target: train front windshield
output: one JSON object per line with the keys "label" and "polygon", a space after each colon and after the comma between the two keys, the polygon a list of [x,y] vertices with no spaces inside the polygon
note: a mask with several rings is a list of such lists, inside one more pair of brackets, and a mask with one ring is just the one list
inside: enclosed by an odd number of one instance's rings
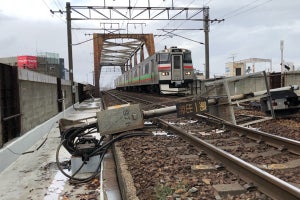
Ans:
{"label": "train front windshield", "polygon": [[183,55],[183,62],[186,63],[192,63],[192,60],[191,53],[189,52],[185,53]]}
{"label": "train front windshield", "polygon": [[170,63],[170,54],[168,53],[161,53],[160,55],[159,53],[159,58],[158,63],[161,64],[165,64]]}

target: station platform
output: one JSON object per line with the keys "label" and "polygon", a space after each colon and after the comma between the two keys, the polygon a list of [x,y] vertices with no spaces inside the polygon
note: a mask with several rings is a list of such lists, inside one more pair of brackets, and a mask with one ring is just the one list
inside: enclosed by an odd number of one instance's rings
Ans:
{"label": "station platform", "polygon": [[[38,199],[51,200],[61,199],[65,200],[72,199],[80,199],[121,200],[120,192],[115,171],[115,165],[113,156],[110,150],[106,155],[103,161],[100,175],[88,183],[72,184],[58,169],[55,158],[57,149],[61,141],[58,120],[56,119],[64,118],[70,120],[77,120],[84,119],[87,124],[96,120],[96,112],[101,111],[101,99],[86,100],[80,104],[74,106],[63,113],[60,116],[46,122],[42,126],[46,126],[50,127],[48,132],[41,128],[37,128],[38,131],[44,130],[44,132],[37,134],[33,131],[25,134],[24,138],[20,137],[10,143],[5,145],[0,151],[0,157],[1,159],[0,168],[2,167],[0,174],[0,200]],[[43,136],[37,139],[35,143],[30,148],[22,151],[18,146],[22,145],[22,141],[28,140],[28,134],[34,135],[36,137]],[[16,159],[11,163],[6,163],[3,161],[13,156]]]}

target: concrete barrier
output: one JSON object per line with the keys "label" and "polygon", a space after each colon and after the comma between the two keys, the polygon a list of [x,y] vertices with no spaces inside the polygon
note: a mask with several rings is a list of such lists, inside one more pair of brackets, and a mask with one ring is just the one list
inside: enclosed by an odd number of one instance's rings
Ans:
{"label": "concrete barrier", "polygon": [[[59,125],[55,123],[63,117],[64,112],[61,112],[50,119],[32,129],[21,136],[9,142],[3,146],[0,150],[0,173],[21,156],[27,156],[21,154],[25,152],[31,147],[39,140],[47,135],[51,129]],[[65,112],[68,113],[74,110],[73,107],[69,107]]]}

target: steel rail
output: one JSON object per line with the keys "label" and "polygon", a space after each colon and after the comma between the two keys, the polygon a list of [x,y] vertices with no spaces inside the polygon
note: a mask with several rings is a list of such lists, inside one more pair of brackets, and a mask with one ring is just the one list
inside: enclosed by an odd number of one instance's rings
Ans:
{"label": "steel rail", "polygon": [[150,101],[135,97],[120,93],[117,94],[127,98],[138,101],[138,102],[142,102],[147,104],[151,104],[156,103],[151,101]]}
{"label": "steel rail", "polygon": [[121,102],[125,102],[123,103],[127,104],[130,102],[123,100],[125,99],[122,99],[114,94],[110,93],[112,92],[104,91],[106,92],[102,92],[109,95],[121,101]]}
{"label": "steel rail", "polygon": [[233,131],[237,131],[240,134],[245,136],[249,138],[260,142],[264,142],[267,144],[282,150],[287,150],[295,154],[300,155],[300,141],[290,139],[268,133],[261,131],[253,129],[251,129],[241,126],[232,124],[226,121],[221,121],[217,119],[216,120],[213,116],[207,115],[208,116],[200,115],[195,115],[195,117],[199,120],[205,120],[212,123],[222,124],[225,128]]}
{"label": "steel rail", "polygon": [[162,119],[155,118],[155,121],[176,134],[177,134],[182,138],[192,144],[196,147],[206,152],[208,156],[211,156],[217,160],[223,163],[226,168],[233,173],[237,175],[248,182],[251,182],[262,192],[274,199],[283,199],[296,200],[300,199],[300,189],[272,175],[232,155],[227,152],[216,147],[188,133],[184,130],[180,128],[170,124]]}

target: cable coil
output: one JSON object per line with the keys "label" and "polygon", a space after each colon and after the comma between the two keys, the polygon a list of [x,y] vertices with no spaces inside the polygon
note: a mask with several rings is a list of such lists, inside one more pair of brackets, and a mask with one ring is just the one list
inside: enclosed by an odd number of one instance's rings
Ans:
{"label": "cable coil", "polygon": [[[101,164],[105,155],[107,151],[114,143],[123,139],[138,136],[148,136],[151,134],[140,132],[128,133],[124,133],[116,136],[112,139],[104,143],[104,135],[98,139],[91,137],[91,133],[95,133],[97,128],[97,123],[93,123],[91,124],[79,127],[73,127],[61,132],[61,142],[58,147],[56,153],[56,163],[59,170],[74,183],[80,183],[87,182],[93,179],[100,174],[101,168]],[[62,146],[73,156],[82,157],[82,163],[80,167],[71,175],[68,174],[63,167],[61,162],[59,159],[59,154]],[[100,155],[100,160],[98,165],[96,171],[89,176],[84,178],[75,177],[89,160],[92,156],[97,156]],[[84,145],[89,147],[87,148],[80,148]]]}

